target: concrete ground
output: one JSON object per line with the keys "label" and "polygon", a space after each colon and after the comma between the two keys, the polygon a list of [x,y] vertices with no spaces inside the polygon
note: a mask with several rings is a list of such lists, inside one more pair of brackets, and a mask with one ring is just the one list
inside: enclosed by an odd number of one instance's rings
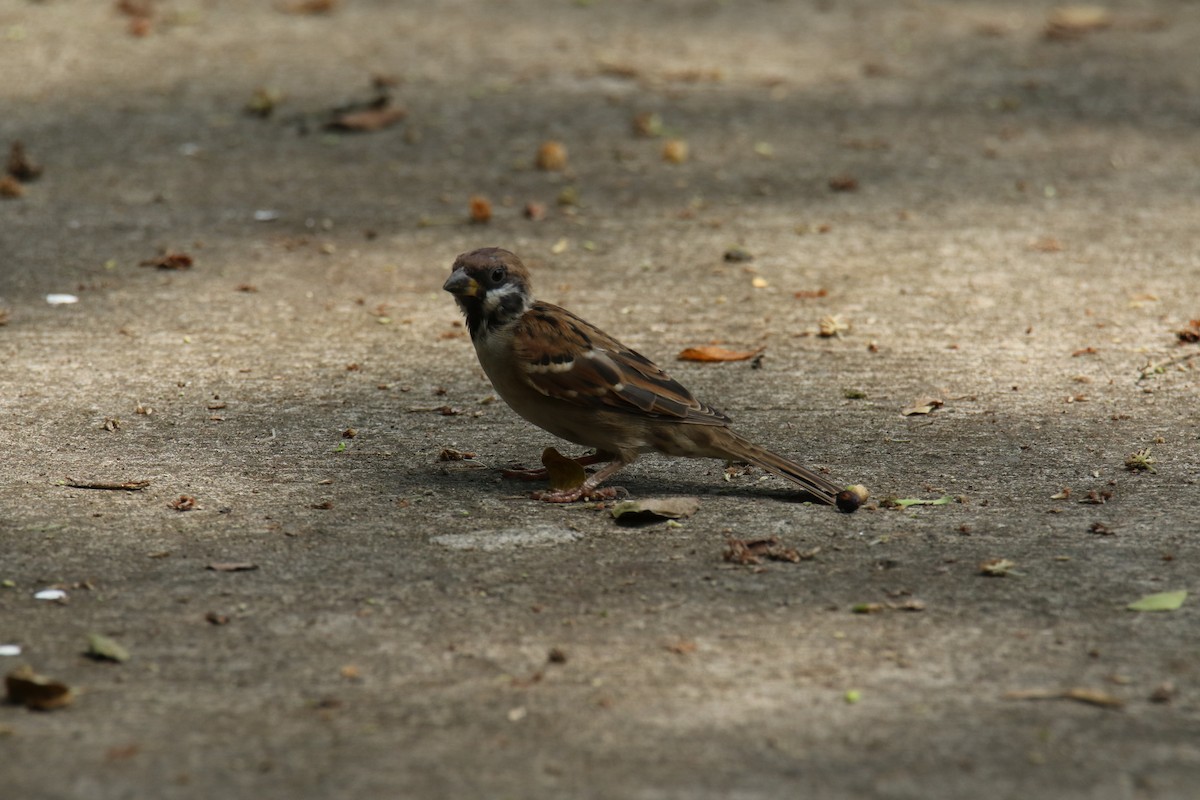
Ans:
{"label": "concrete ground", "polygon": [[[1159,0],[1113,4],[1099,27],[1077,14],[1046,36],[1054,5],[1042,2],[461,2],[430,4],[345,0],[321,15],[312,4],[163,0],[139,17],[133,3],[5,0],[0,14],[0,147],[19,139],[45,172],[0,206],[0,610],[1,672],[24,664],[75,689],[74,703],[47,713],[0,706],[0,796],[17,798],[408,797],[433,798],[1193,798],[1200,779],[1200,620],[1194,595],[1175,612],[1135,613],[1125,606],[1148,593],[1200,589],[1198,356],[1178,334],[1200,315],[1200,5]],[[865,508],[853,516],[797,503],[783,483],[754,472],[724,477],[722,464],[647,457],[615,480],[633,496],[696,495],[700,511],[676,526],[620,527],[595,504],[542,505],[497,471],[556,443],[495,402],[441,283],[457,253],[492,244],[523,254],[544,299],[561,302],[658,361],[752,437],[884,498],[953,498],[947,505]],[[373,98],[376,77],[408,116],[375,133],[326,130],[334,109]],[[771,537],[812,557],[800,562],[726,562],[726,540]],[[759,363],[677,363],[681,348],[713,342],[765,352]],[[131,652],[121,664],[85,658],[90,633],[106,634]],[[551,138],[567,147],[566,171],[535,169],[537,147]],[[491,202],[490,223],[467,221],[473,194]],[[662,158],[668,138],[687,140],[683,164]],[[1127,457],[1147,447],[1155,471],[1127,469]],[[65,485],[149,481],[133,492]],[[168,253],[192,258],[188,270],[155,267]],[[1010,560],[1007,576],[982,576],[981,562]],[[477,454],[466,461],[440,461],[446,448]],[[754,260],[725,261],[734,245]],[[931,397],[942,406],[904,416]]]}

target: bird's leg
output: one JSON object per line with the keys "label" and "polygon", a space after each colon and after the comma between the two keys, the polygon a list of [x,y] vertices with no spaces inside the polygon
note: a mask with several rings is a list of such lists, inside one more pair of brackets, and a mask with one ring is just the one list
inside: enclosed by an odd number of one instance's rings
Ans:
{"label": "bird's leg", "polygon": [[[549,475],[545,467],[539,468],[510,468],[502,471],[502,477],[528,481],[539,481],[548,479]],[[571,459],[582,467],[587,467],[600,463],[609,462],[614,459],[614,454],[603,451],[596,452]]]}
{"label": "bird's leg", "polygon": [[607,465],[588,477],[580,486],[573,489],[544,491],[536,492],[532,495],[534,499],[555,503],[569,503],[584,499],[588,500],[599,499],[612,499],[618,496],[618,492],[625,491],[618,487],[599,489],[597,487],[629,463],[614,456]]}

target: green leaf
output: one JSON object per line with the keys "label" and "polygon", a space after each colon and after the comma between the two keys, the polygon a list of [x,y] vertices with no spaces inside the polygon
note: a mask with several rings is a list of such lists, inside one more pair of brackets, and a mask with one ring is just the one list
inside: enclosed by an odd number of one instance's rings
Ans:
{"label": "green leaf", "polygon": [[898,499],[894,501],[895,505],[904,508],[916,505],[926,505],[935,506],[946,505],[953,502],[953,498],[947,495],[937,499]]}
{"label": "green leaf", "polygon": [[127,649],[109,637],[96,633],[88,634],[89,647],[86,654],[90,657],[97,660],[107,660],[121,663],[129,660],[130,654]]}
{"label": "green leaf", "polygon": [[1141,612],[1174,611],[1181,607],[1188,594],[1186,590],[1178,590],[1147,595],[1127,606],[1128,610]]}

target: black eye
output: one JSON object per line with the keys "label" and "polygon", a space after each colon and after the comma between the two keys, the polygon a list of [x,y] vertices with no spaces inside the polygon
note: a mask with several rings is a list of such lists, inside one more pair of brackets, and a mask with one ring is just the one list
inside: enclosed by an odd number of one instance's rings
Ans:
{"label": "black eye", "polygon": [[496,267],[491,274],[491,281],[495,284],[502,282],[506,275],[505,267]]}

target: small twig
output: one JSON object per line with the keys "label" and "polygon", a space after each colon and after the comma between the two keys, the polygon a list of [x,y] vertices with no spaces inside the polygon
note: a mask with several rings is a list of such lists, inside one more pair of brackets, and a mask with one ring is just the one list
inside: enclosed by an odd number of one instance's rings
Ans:
{"label": "small twig", "polygon": [[1140,370],[1140,374],[1137,380],[1138,383],[1164,371],[1168,367],[1186,362],[1200,355],[1200,351],[1195,351],[1170,357],[1160,362],[1151,362]]}
{"label": "small twig", "polygon": [[73,488],[100,490],[138,491],[150,486],[150,480],[139,480],[122,482],[84,481],[78,481],[68,478],[62,485]]}

